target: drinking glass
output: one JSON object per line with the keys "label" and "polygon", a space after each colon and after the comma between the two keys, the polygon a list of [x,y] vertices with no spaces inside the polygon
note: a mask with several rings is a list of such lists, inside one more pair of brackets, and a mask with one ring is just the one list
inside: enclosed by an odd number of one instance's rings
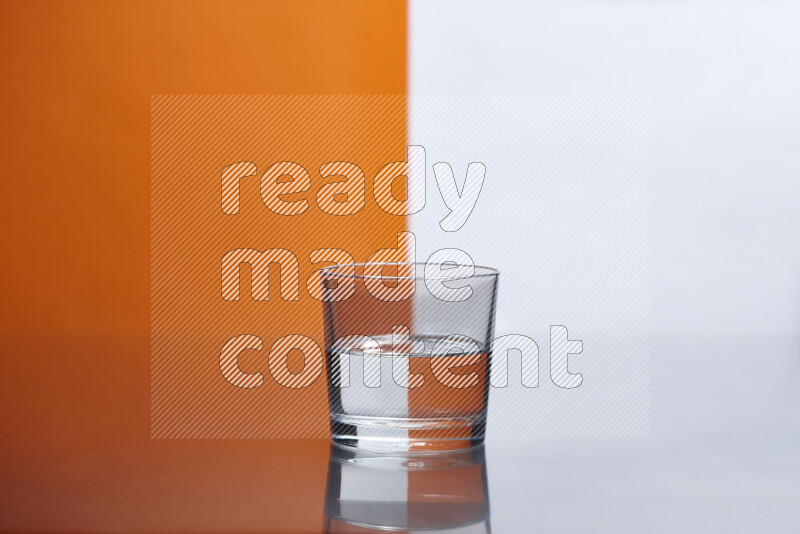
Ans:
{"label": "drinking glass", "polygon": [[331,430],[333,441],[342,445],[380,451],[450,450],[478,445],[484,441],[491,361],[490,347],[493,336],[499,271],[492,268],[446,263],[370,263],[332,266],[321,270],[322,289]]}

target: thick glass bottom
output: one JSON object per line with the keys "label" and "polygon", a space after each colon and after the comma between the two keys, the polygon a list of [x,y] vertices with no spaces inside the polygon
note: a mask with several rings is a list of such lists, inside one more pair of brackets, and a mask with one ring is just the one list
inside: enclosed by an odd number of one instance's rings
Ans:
{"label": "thick glass bottom", "polygon": [[484,440],[485,420],[484,416],[468,417],[430,418],[381,418],[335,414],[331,414],[332,440],[337,444],[372,451],[437,451],[462,449],[482,444]]}

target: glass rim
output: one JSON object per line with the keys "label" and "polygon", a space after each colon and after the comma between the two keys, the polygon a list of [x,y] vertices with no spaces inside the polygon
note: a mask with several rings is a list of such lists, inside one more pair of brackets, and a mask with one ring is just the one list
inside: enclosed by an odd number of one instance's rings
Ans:
{"label": "glass rim", "polygon": [[[454,280],[474,278],[481,278],[496,277],[501,273],[498,269],[485,266],[461,264],[454,262],[363,262],[361,263],[352,263],[327,266],[320,269],[320,274],[329,278],[346,278],[388,280]],[[369,266],[378,266],[382,268],[388,266],[415,266],[415,272],[414,276],[385,275],[381,274],[377,276],[344,272],[335,272],[335,270],[350,267],[355,271],[356,267],[366,267]],[[449,269],[456,269],[460,267],[467,268],[474,268],[475,272],[472,275],[454,279],[446,274]],[[425,276],[424,267],[428,265],[439,266],[449,266],[447,270],[441,271],[441,275]],[[415,274],[419,267],[423,267],[423,274]]]}

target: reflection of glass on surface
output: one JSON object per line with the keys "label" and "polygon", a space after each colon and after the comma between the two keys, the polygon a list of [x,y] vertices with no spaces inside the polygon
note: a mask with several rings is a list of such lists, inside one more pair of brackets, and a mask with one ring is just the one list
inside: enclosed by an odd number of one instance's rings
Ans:
{"label": "reflection of glass on surface", "polygon": [[[340,290],[345,298],[324,300],[323,305],[332,438],[336,443],[374,450],[449,450],[473,446],[483,442],[485,430],[498,273],[489,267],[402,264],[365,264],[334,266],[320,271],[324,290]],[[458,298],[450,300],[448,291],[463,291]]]}
{"label": "reflection of glass on surface", "polygon": [[325,504],[326,533],[364,533],[376,531],[397,530],[409,532],[476,534],[490,532],[488,489],[484,445],[452,451],[434,451],[391,453],[373,452],[332,444],[331,448]]}

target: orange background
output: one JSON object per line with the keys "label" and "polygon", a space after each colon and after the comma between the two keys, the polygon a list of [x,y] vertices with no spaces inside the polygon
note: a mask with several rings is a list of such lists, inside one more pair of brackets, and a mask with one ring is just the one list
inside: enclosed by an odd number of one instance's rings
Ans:
{"label": "orange background", "polygon": [[0,6],[3,114],[2,141],[6,206],[2,212],[3,275],[0,344],[3,356],[1,432],[0,529],[8,531],[60,531],[315,530],[321,525],[327,445],[324,441],[151,441],[149,437],[149,161],[150,99],[153,94],[400,94],[406,92],[406,7],[403,1],[356,2],[132,1],[5,1]]}

